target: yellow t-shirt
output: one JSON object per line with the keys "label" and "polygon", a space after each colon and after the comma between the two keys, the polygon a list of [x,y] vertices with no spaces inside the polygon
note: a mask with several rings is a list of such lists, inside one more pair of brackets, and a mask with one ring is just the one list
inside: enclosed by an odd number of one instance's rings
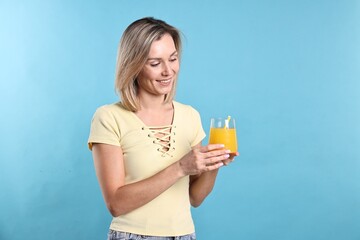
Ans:
{"label": "yellow t-shirt", "polygon": [[[139,181],[153,175],[177,161],[186,154],[206,136],[202,127],[199,113],[193,107],[173,101],[174,115],[172,125],[160,127],[165,133],[170,133],[161,140],[157,138],[159,131],[159,127],[146,126],[133,112],[125,110],[120,103],[102,106],[95,113],[92,121],[90,134],[88,142],[90,150],[92,147],[92,143],[104,143],[122,147],[125,169],[125,180],[126,184]],[[141,207],[121,216],[114,217],[110,226],[112,230],[129,232],[137,234],[159,236],[176,236],[189,234],[195,231],[190,209],[189,192],[189,178],[188,176],[181,179],[160,195],[150,202]],[[165,146],[160,144],[164,144],[165,138]]]}

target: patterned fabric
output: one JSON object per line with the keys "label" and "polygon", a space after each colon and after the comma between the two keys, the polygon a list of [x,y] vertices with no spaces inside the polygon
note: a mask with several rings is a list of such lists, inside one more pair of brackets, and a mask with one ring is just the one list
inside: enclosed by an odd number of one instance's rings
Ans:
{"label": "patterned fabric", "polygon": [[196,240],[196,236],[195,233],[190,234],[181,236],[169,237],[150,236],[140,235],[124,232],[109,230],[108,236],[107,240]]}

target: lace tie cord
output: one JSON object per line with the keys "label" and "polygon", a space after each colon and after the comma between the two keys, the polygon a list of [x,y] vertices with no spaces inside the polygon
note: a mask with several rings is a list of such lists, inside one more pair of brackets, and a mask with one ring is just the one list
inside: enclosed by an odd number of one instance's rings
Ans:
{"label": "lace tie cord", "polygon": [[168,156],[172,157],[174,155],[170,154],[176,149],[173,147],[171,147],[171,139],[173,143],[174,142],[176,142],[170,137],[176,133],[172,131],[174,126],[170,125],[169,126],[153,127],[144,127],[142,128],[143,130],[148,129],[151,133],[147,135],[149,136],[147,137],[154,138],[153,143],[159,145],[159,147],[160,148],[156,149],[162,153],[162,157]]}

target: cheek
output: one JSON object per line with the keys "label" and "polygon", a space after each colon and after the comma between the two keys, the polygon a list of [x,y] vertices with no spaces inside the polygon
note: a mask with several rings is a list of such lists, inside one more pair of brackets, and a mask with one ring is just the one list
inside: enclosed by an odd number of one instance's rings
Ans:
{"label": "cheek", "polygon": [[156,71],[149,69],[144,69],[144,70],[140,72],[139,77],[139,79],[146,80],[150,80],[156,78],[156,75],[157,77],[158,73],[156,73]]}
{"label": "cheek", "polygon": [[179,63],[175,64],[174,64],[173,68],[174,72],[178,73],[176,72],[178,72],[180,67]]}

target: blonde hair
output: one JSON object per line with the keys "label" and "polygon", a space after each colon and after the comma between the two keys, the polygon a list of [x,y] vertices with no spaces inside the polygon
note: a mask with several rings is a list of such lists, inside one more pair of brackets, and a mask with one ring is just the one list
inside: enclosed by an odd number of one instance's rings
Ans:
{"label": "blonde hair", "polygon": [[[140,109],[140,103],[137,95],[138,85],[136,80],[138,75],[143,68],[147,60],[151,45],[155,41],[160,39],[165,34],[170,34],[173,40],[180,60],[181,48],[181,39],[179,30],[163,21],[151,17],[147,17],[138,20],[129,25],[124,32],[121,38],[119,45],[117,59],[115,81],[115,87],[118,94],[120,94],[122,104],[127,110],[135,112]],[[170,93],[165,96],[165,102],[169,102],[173,100],[175,93],[175,88],[177,79],[175,79],[173,87]]]}

